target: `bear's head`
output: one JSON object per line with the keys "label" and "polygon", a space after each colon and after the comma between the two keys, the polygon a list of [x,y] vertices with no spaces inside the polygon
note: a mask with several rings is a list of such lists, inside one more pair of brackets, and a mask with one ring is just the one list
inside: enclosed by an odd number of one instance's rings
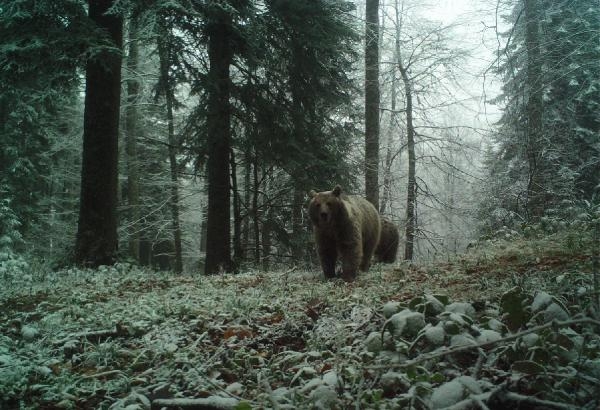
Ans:
{"label": "bear's head", "polygon": [[338,185],[331,191],[318,192],[311,190],[309,194],[311,198],[312,198],[309,205],[309,215],[312,222],[315,226],[325,227],[332,224],[332,223],[343,208],[343,204],[341,198],[342,188]]}

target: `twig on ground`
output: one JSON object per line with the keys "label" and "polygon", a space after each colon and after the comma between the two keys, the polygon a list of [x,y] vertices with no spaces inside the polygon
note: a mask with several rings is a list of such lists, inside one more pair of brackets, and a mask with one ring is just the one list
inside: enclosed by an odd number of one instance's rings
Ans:
{"label": "twig on ground", "polygon": [[233,410],[237,404],[237,401],[233,399],[221,398],[173,398],[171,399],[156,399],[152,401],[151,408],[153,410],[158,410],[162,408],[179,408],[187,410]]}
{"label": "twig on ground", "polygon": [[480,397],[473,397],[473,402],[479,406],[482,410],[490,410],[489,408]]}
{"label": "twig on ground", "polygon": [[505,404],[509,404],[505,402],[512,402],[513,406],[510,408],[519,408],[520,405],[527,404],[542,408],[548,408],[562,410],[572,410],[575,406],[563,403],[540,399],[532,396],[528,396],[508,391],[506,391],[506,386],[503,385],[489,392],[473,395],[453,405],[446,407],[440,410],[465,410],[473,408],[474,405],[483,410],[489,410],[489,407],[484,403],[491,398],[493,400],[492,396],[497,396]]}
{"label": "twig on ground", "polygon": [[439,409],[442,410],[465,410],[472,409],[474,405],[484,410],[488,410],[488,408],[484,402],[490,398],[494,391],[475,395],[471,395],[471,396],[453,405]]}
{"label": "twig on ground", "polygon": [[483,367],[484,362],[486,358],[486,355],[483,349],[478,349],[479,353],[479,355],[473,369],[472,373],[472,377],[477,378],[479,378],[479,376]]}
{"label": "twig on ground", "polygon": [[533,405],[534,407],[547,408],[557,409],[562,410],[572,410],[576,407],[573,405],[540,399],[532,396],[528,396],[512,392],[506,392],[505,399],[516,402],[521,405],[526,404]]}
{"label": "twig on ground", "polygon": [[368,366],[365,368],[376,370],[376,369],[405,368],[433,359],[453,354],[471,350],[488,348],[495,345],[511,341],[532,333],[538,332],[548,328],[554,328],[556,329],[573,325],[582,324],[591,324],[600,327],[600,321],[589,318],[581,318],[567,321],[553,321],[505,337],[500,339],[472,345],[460,346],[444,350],[427,353],[410,360],[408,360],[403,363],[391,363],[387,365],[378,365]]}
{"label": "twig on ground", "polygon": [[82,378],[83,379],[101,378],[110,376],[115,375],[123,375],[123,372],[119,370],[109,370],[111,371],[107,371],[94,374],[87,375],[83,375]]}
{"label": "twig on ground", "polygon": [[230,392],[225,389],[221,386],[215,383],[211,380],[209,378],[205,378],[205,381],[212,386],[217,389],[221,391],[232,398],[238,401],[246,401],[250,402],[250,400],[246,400],[241,397]]}
{"label": "twig on ground", "polygon": [[115,329],[110,329],[94,331],[88,331],[75,333],[68,336],[59,340],[54,342],[55,345],[62,344],[70,340],[75,339],[87,339],[88,341],[95,342],[111,337],[127,337],[131,335],[126,328],[119,323],[115,324]]}

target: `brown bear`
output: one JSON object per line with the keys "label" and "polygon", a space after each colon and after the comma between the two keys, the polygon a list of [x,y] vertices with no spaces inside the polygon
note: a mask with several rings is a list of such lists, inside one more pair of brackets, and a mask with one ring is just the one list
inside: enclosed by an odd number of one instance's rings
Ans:
{"label": "brown bear", "polygon": [[381,231],[378,245],[375,251],[375,255],[378,262],[391,263],[395,262],[400,238],[398,229],[394,223],[387,219],[382,217],[381,220]]}
{"label": "brown bear", "polygon": [[313,190],[309,194],[312,198],[309,205],[309,215],[313,224],[318,253],[324,274],[328,278],[335,277],[335,267],[337,259],[341,259],[342,269],[342,278],[346,281],[354,280],[359,269],[364,272],[368,271],[371,260],[379,240],[381,226],[379,214],[375,207],[364,198],[342,194],[342,188],[338,185],[331,191],[317,192]]}

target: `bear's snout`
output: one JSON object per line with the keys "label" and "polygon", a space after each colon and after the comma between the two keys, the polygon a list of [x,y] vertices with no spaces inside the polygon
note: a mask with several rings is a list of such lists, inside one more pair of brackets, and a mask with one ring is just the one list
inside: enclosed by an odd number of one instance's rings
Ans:
{"label": "bear's snout", "polygon": [[320,215],[322,221],[327,222],[329,217],[329,213],[325,212],[321,212]]}

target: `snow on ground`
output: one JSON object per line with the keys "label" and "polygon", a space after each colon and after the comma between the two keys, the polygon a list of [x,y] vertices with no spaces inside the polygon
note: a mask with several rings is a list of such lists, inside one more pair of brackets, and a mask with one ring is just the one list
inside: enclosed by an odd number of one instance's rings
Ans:
{"label": "snow on ground", "polygon": [[[468,352],[446,357],[444,352],[458,336],[475,343],[495,343],[508,332],[493,301],[512,285],[503,272],[491,273],[482,287],[479,266],[458,261],[426,268],[406,266],[377,266],[350,285],[340,280],[327,281],[318,273],[293,270],[266,273],[257,271],[209,277],[158,273],[123,264],[95,271],[74,269],[0,278],[0,408],[82,408],[141,409],[192,405],[210,408],[393,408],[420,404],[421,408],[449,405],[477,394],[479,400],[490,398],[492,386],[488,378],[456,378],[480,372],[486,366]],[[437,366],[420,364],[420,354],[440,354]],[[419,319],[399,329],[398,317]],[[535,299],[536,308],[549,297],[544,294]],[[509,379],[504,369],[497,374],[498,379]],[[416,365],[403,367],[413,359]],[[463,304],[450,304],[458,298]]]}
{"label": "snow on ground", "polygon": [[[179,276],[142,270],[123,265],[97,271],[73,269],[45,274],[43,281],[17,277],[2,287],[0,321],[3,325],[0,341],[0,391],[4,397],[23,397],[25,392],[33,392],[42,403],[52,403],[61,407],[92,405],[113,406],[122,395],[143,385],[145,398],[153,399],[177,396],[223,397],[254,396],[268,382],[273,390],[289,386],[276,380],[288,378],[298,385],[308,377],[334,367],[333,355],[338,350],[344,349],[353,330],[370,324],[373,313],[369,305],[377,305],[384,294],[402,290],[402,284],[390,286],[373,277],[369,286],[365,287],[366,279],[349,286],[342,281],[326,282],[315,272],[250,273],[210,277],[200,276]],[[315,369],[315,374],[302,374],[292,379],[299,366]]]}

